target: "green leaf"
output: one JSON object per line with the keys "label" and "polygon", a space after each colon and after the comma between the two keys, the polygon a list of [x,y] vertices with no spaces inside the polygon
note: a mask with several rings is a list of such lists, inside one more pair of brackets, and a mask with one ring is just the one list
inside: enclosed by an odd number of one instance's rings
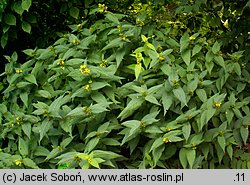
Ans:
{"label": "green leaf", "polygon": [[229,156],[232,161],[233,153],[233,149],[232,145],[228,145],[226,149]]}
{"label": "green leaf", "polygon": [[101,158],[107,160],[113,159],[117,158],[122,157],[122,156],[114,152],[110,151],[95,150],[90,153],[96,158]]}
{"label": "green leaf", "polygon": [[175,96],[179,101],[180,99],[180,102],[187,106],[187,102],[186,95],[184,91],[180,86],[179,88],[175,89],[173,89],[173,92]]}
{"label": "green leaf", "polygon": [[31,25],[27,22],[23,21],[22,23],[22,27],[23,31],[27,32],[28,33],[32,32],[31,31]]}
{"label": "green leaf", "polygon": [[147,95],[145,98],[145,100],[151,103],[158,105],[160,105],[158,101],[155,97],[151,95]]}
{"label": "green leaf", "polygon": [[112,22],[113,22],[118,25],[121,23],[119,21],[118,18],[115,16],[116,15],[110,12],[106,14],[106,18]]}
{"label": "green leaf", "polygon": [[4,17],[4,22],[9,25],[15,26],[16,24],[16,17],[12,14],[6,14]]}
{"label": "green leaf", "polygon": [[241,68],[239,63],[236,62],[232,65],[234,65],[234,69],[237,75],[240,76],[241,76]]}
{"label": "green leaf", "polygon": [[187,32],[186,31],[182,37],[181,36],[180,43],[180,49],[181,53],[185,50],[186,50],[189,44],[189,36]]}
{"label": "green leaf", "polygon": [[24,10],[28,11],[32,3],[32,0],[22,0],[22,4],[21,5]]}
{"label": "green leaf", "polygon": [[183,168],[186,169],[188,164],[187,155],[188,151],[189,150],[185,148],[181,148],[179,154],[179,159]]}
{"label": "green leaf", "polygon": [[207,100],[207,95],[205,90],[203,89],[196,89],[196,93],[201,101],[205,103]]}
{"label": "green leaf", "polygon": [[6,45],[8,41],[8,32],[3,34],[2,33],[1,42],[1,46],[3,49]]}
{"label": "green leaf", "polygon": [[118,118],[122,118],[120,119],[122,120],[128,117],[132,114],[134,113],[134,111],[138,109],[143,104],[144,100],[144,98],[140,97],[136,98],[133,98],[122,111],[119,115]]}
{"label": "green leaf", "polygon": [[210,63],[213,59],[214,57],[214,55],[210,49],[206,54],[205,59],[206,57],[206,62]]}
{"label": "green leaf", "polygon": [[51,152],[46,148],[41,146],[37,146],[37,147],[34,152],[34,155],[37,156],[49,156],[47,155]]}
{"label": "green leaf", "polygon": [[26,92],[24,92],[20,94],[20,97],[26,108],[27,106],[28,108],[28,93]]}
{"label": "green leaf", "polygon": [[96,138],[93,138],[87,143],[84,151],[87,153],[91,152],[97,145],[99,143],[100,139],[101,138],[94,137]]}
{"label": "green leaf", "polygon": [[108,43],[102,50],[102,51],[112,48],[118,47],[122,42],[121,43],[122,39],[123,38],[118,37],[120,38],[117,38]]}
{"label": "green leaf", "polygon": [[92,90],[96,90],[103,89],[101,88],[108,86],[112,86],[110,84],[104,81],[102,82],[94,82],[90,84],[91,91]]}
{"label": "green leaf", "polygon": [[241,138],[242,138],[244,144],[246,144],[249,134],[248,127],[241,126],[240,129]]}
{"label": "green leaf", "polygon": [[182,59],[183,59],[187,66],[190,64],[191,56],[191,50],[188,49],[181,52],[181,54]]}
{"label": "green leaf", "polygon": [[154,150],[164,144],[163,139],[164,138],[160,137],[156,139],[153,143],[149,151],[150,152]]}
{"label": "green leaf", "polygon": [[37,93],[37,95],[42,97],[50,99],[51,97],[51,93],[45,90],[38,90]]}
{"label": "green leaf", "polygon": [[27,80],[29,82],[34,84],[38,86],[35,76],[33,74],[29,74],[24,77],[26,81]]}
{"label": "green leaf", "polygon": [[135,65],[135,69],[133,70],[135,70],[135,74],[136,80],[137,80],[142,70],[142,65],[143,64],[139,63]]}
{"label": "green leaf", "polygon": [[74,137],[69,137],[65,139],[60,143],[60,146],[64,149],[65,148],[72,142],[73,138]]}
{"label": "green leaf", "polygon": [[212,48],[212,52],[215,54],[217,54],[220,50],[221,45],[216,41],[213,46]]}
{"label": "green leaf", "polygon": [[31,124],[27,123],[23,123],[25,124],[22,124],[22,129],[25,134],[26,134],[29,139],[30,139],[31,131]]}
{"label": "green leaf", "polygon": [[23,160],[23,164],[28,167],[35,169],[38,169],[39,168],[34,161],[28,158],[24,158]]}
{"label": "green leaf", "polygon": [[186,141],[187,141],[190,135],[191,131],[191,127],[190,123],[185,123],[182,128],[183,135]]}
{"label": "green leaf", "polygon": [[173,102],[173,97],[166,93],[163,93],[162,100],[162,102],[164,110],[164,115],[165,115],[167,111],[167,109],[168,111],[171,106]]}
{"label": "green leaf", "polygon": [[89,108],[91,109],[92,113],[96,114],[108,111],[108,109],[107,108],[109,103],[97,103],[99,104],[91,105]]}
{"label": "green leaf", "polygon": [[218,136],[217,139],[219,145],[223,151],[224,153],[225,151],[226,141],[224,136]]}
{"label": "green leaf", "polygon": [[70,65],[70,66],[82,64],[84,61],[84,59],[78,58],[72,58],[74,59],[69,59],[71,60],[66,61],[66,65]]}
{"label": "green leaf", "polygon": [[186,152],[187,160],[189,164],[189,167],[192,169],[196,156],[196,150],[192,149],[187,149]]}
{"label": "green leaf", "polygon": [[68,117],[83,116],[84,114],[83,107],[76,107],[76,108],[70,111],[66,116]]}
{"label": "green leaf", "polygon": [[162,146],[158,147],[152,151],[153,158],[154,164],[154,166],[156,166],[159,160],[162,155],[164,150],[165,150],[165,146],[164,145],[160,145]]}
{"label": "green leaf", "polygon": [[28,146],[28,142],[23,139],[20,137],[19,136],[18,149],[19,151],[22,156],[27,156],[29,152]]}
{"label": "green leaf", "polygon": [[214,58],[217,63],[225,69],[226,69],[224,60],[222,56],[215,56]]}
{"label": "green leaf", "polygon": [[53,149],[47,156],[45,160],[48,160],[54,158],[61,153],[61,152],[58,147],[57,147]]}
{"label": "green leaf", "polygon": [[202,48],[203,47],[199,45],[195,45],[195,46],[192,51],[192,56],[193,56],[200,52]]}
{"label": "green leaf", "polygon": [[48,120],[50,119],[45,119],[42,123],[40,127],[39,133],[40,131],[40,137],[39,142],[41,142],[41,141],[45,135],[49,130],[52,126],[52,123]]}
{"label": "green leaf", "polygon": [[78,19],[80,10],[76,7],[71,7],[69,11],[69,13],[73,18]]}
{"label": "green leaf", "polygon": [[22,15],[24,11],[21,5],[21,1],[17,2],[16,1],[13,5],[13,7],[14,11],[20,15]]}

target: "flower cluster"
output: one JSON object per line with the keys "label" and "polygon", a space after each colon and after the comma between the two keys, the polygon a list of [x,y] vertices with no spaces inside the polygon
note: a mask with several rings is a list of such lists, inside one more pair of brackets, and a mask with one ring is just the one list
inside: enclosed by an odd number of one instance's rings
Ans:
{"label": "flower cluster", "polygon": [[90,74],[90,69],[85,65],[81,65],[80,68],[81,73],[84,74]]}
{"label": "flower cluster", "polygon": [[101,12],[102,14],[107,12],[107,6],[104,4],[98,4],[100,14]]}

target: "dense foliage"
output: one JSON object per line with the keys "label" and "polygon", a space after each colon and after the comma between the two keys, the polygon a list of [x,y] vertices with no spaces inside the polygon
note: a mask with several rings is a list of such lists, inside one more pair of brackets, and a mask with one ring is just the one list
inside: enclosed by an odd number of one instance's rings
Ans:
{"label": "dense foliage", "polygon": [[[36,46],[23,45],[21,50],[27,55],[20,58],[20,48],[11,51],[9,37],[1,41],[2,47],[6,46],[11,54],[4,56],[6,60],[5,69],[1,75],[2,80],[0,89],[2,93],[0,105],[0,168],[206,168],[250,168],[249,139],[250,112],[249,105],[250,100],[249,45],[249,20],[248,16],[250,1],[231,2],[198,0],[167,1],[120,1],[121,5],[98,1],[72,1],[72,4],[62,0],[45,2],[51,10],[58,4],[67,7],[55,15],[48,16],[45,22],[29,22],[20,15],[21,27],[6,17],[33,13],[37,20],[41,20],[41,9],[36,9],[43,1],[6,1],[1,8],[2,39],[13,29],[17,34],[15,42],[19,42],[18,33],[21,29],[29,33]],[[60,19],[61,27],[48,23]],[[43,30],[37,35],[32,33],[33,29]],[[30,25],[28,31],[24,25]],[[24,2],[29,3],[26,8]],[[40,36],[47,39],[40,40]],[[16,11],[22,9],[22,13]]]}

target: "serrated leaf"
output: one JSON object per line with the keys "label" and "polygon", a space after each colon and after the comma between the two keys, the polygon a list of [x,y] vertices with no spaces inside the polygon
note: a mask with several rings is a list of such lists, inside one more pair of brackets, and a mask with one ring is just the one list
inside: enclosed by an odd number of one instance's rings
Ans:
{"label": "serrated leaf", "polygon": [[120,24],[119,19],[114,15],[116,14],[114,14],[110,12],[106,14],[106,18],[112,22],[113,22],[118,25]]}
{"label": "serrated leaf", "polygon": [[26,78],[24,79],[31,83],[36,84],[34,85],[38,85],[35,77],[33,74],[29,74],[27,75],[23,78]]}
{"label": "serrated leaf", "polygon": [[18,145],[18,149],[21,155],[23,156],[27,156],[29,152],[28,147],[28,142],[23,139],[20,137],[19,138]]}
{"label": "serrated leaf", "polygon": [[23,123],[25,124],[22,124],[22,129],[25,134],[26,134],[29,139],[30,139],[31,131],[31,124],[27,123]]}
{"label": "serrated leaf", "polygon": [[78,19],[80,10],[76,7],[71,7],[69,11],[69,13],[73,18]]}
{"label": "serrated leaf", "polygon": [[183,59],[187,66],[190,64],[191,56],[191,50],[187,49],[181,52],[181,54],[182,59]]}
{"label": "serrated leaf", "polygon": [[22,4],[21,5],[24,10],[28,11],[32,3],[32,0],[22,0]]}
{"label": "serrated leaf", "polygon": [[179,88],[175,89],[173,89],[173,92],[176,98],[182,103],[187,106],[187,102],[186,95],[184,91],[180,86]]}
{"label": "serrated leaf", "polygon": [[31,31],[31,25],[27,22],[23,21],[22,23],[22,27],[23,31],[27,32],[28,33],[32,32]]}
{"label": "serrated leaf", "polygon": [[189,36],[187,32],[185,32],[181,38],[180,41],[180,49],[181,53],[185,50],[186,50],[189,44]]}
{"label": "serrated leaf", "polygon": [[4,22],[9,25],[14,26],[16,25],[16,18],[13,14],[9,14],[9,13],[5,15],[4,18]]}

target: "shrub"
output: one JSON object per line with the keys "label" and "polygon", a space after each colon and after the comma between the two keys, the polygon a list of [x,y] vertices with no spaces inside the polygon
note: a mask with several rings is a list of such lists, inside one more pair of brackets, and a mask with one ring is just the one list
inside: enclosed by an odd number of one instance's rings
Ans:
{"label": "shrub", "polygon": [[17,53],[5,57],[10,62],[5,66],[4,83],[8,86],[4,90],[3,102],[0,104],[1,138],[0,168],[6,168],[187,168],[249,168],[249,154],[245,148],[248,142],[250,117],[249,102],[249,73],[241,59],[245,51],[237,51],[230,53],[223,53],[221,41],[212,41],[204,35],[197,33],[185,32],[180,36],[173,34],[171,29],[154,24],[131,23],[126,21],[126,15],[106,11],[105,5],[100,5],[96,11],[103,14],[103,18],[88,26],[86,21],[79,24],[70,25],[72,32],[63,36],[46,49],[24,49],[29,61],[19,64]]}

